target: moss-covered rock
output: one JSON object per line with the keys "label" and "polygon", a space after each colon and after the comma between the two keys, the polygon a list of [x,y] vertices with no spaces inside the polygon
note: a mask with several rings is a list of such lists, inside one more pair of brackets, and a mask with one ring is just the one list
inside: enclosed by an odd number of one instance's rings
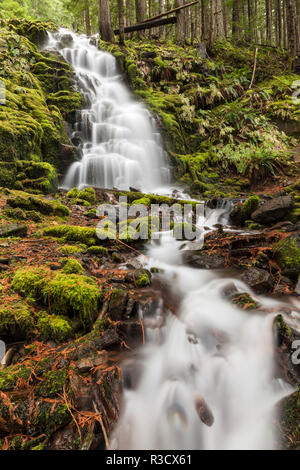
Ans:
{"label": "moss-covered rock", "polygon": [[98,238],[97,239],[96,229],[91,227],[86,227],[66,225],[57,225],[49,227],[44,230],[44,236],[60,238],[67,242],[73,242],[82,243],[89,246],[89,245],[93,246],[97,244]]}
{"label": "moss-covered rock", "polygon": [[63,263],[63,272],[66,274],[82,274],[84,270],[80,262],[73,258],[68,258],[70,259],[65,259]]}
{"label": "moss-covered rock", "polygon": [[0,338],[6,342],[9,341],[15,341],[32,338],[34,334],[35,325],[32,313],[26,305],[20,302],[11,305],[0,310]]}
{"label": "moss-covered rock", "polygon": [[62,343],[68,340],[73,334],[72,328],[69,323],[67,318],[61,316],[55,315],[50,315],[45,312],[43,312],[38,315],[37,325],[38,335],[39,339],[45,342],[50,341],[54,341],[58,343]]}
{"label": "moss-covered rock", "polygon": [[55,397],[59,393],[63,393],[63,387],[66,385],[67,373],[65,369],[58,369],[60,370],[49,371],[42,376],[43,381],[36,387],[36,393],[40,396],[45,397]]}
{"label": "moss-covered rock", "polygon": [[31,296],[38,302],[43,305],[49,307],[51,313],[58,315],[64,315],[70,317],[77,316],[80,320],[82,327],[85,328],[89,327],[95,319],[97,314],[102,295],[95,280],[82,275],[54,273],[49,269],[44,267],[36,267],[32,268],[24,268],[20,269],[15,273],[12,284],[13,288],[24,296]]}
{"label": "moss-covered rock", "polygon": [[276,244],[273,249],[274,255],[281,269],[283,274],[291,278],[296,280],[300,274],[300,234],[296,234],[288,237]]}
{"label": "moss-covered rock", "polygon": [[54,215],[62,217],[68,216],[70,213],[69,209],[58,201],[54,200],[49,200],[42,197],[36,195],[32,195],[21,191],[14,191],[9,193],[11,194],[7,199],[7,203],[10,207],[23,209],[27,211],[37,211],[42,214],[49,215]]}

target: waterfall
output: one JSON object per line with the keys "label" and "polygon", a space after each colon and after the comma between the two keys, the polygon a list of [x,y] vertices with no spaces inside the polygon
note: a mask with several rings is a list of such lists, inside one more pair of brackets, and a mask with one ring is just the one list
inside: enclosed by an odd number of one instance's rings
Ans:
{"label": "waterfall", "polygon": [[[77,113],[77,120],[72,136],[76,141],[80,140],[81,161],[73,163],[70,167],[64,179],[62,186],[66,188],[91,186],[102,188],[114,188],[126,190],[132,187],[148,192],[158,190],[169,181],[169,172],[166,153],[163,148],[160,135],[156,129],[154,120],[149,111],[140,103],[134,99],[118,70],[117,62],[113,55],[99,50],[87,36],[78,36],[66,30],[60,30],[59,33],[49,34],[49,42],[46,49],[59,50],[65,59],[72,67],[75,73],[78,90],[84,95],[88,108]],[[63,38],[68,36],[67,47],[63,47]]]}
{"label": "waterfall", "polygon": [[[179,449],[273,449],[277,438],[274,429],[275,406],[281,398],[292,393],[292,388],[279,379],[274,379],[274,350],[272,326],[274,315],[254,311],[246,312],[232,305],[224,295],[225,285],[234,285],[237,292],[248,293],[258,299],[246,285],[221,273],[186,267],[181,264],[182,242],[173,238],[169,232],[163,232],[159,243],[150,246],[145,267],[161,268],[163,280],[170,285],[178,300],[178,317],[159,306],[153,316],[144,318],[146,343],[131,361],[131,379],[126,381],[121,416],[110,439],[111,447],[117,449]],[[168,167],[165,152],[151,115],[143,105],[135,101],[123,82],[114,57],[97,49],[86,36],[78,36],[62,29],[58,34],[50,34],[48,49],[58,49],[74,69],[79,90],[83,93],[89,106],[77,114],[77,120],[72,138],[80,141],[82,159],[69,168],[63,184],[65,188],[80,187],[91,185],[95,187],[128,189],[133,186],[146,192],[157,190],[168,182]],[[218,223],[227,225],[230,203],[226,202],[213,209],[207,210],[197,222],[202,228],[202,237]],[[259,303],[276,307],[279,313],[282,306],[278,300],[259,298]],[[68,35],[68,47],[63,47],[61,41],[64,35]]]}

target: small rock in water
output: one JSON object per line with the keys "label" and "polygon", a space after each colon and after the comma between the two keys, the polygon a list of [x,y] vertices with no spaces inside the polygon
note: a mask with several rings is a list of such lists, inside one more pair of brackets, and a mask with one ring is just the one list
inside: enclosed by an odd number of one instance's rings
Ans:
{"label": "small rock in water", "polygon": [[195,407],[201,421],[206,425],[210,427],[214,424],[214,417],[210,409],[205,401],[202,396],[198,396],[195,401]]}
{"label": "small rock in water", "polygon": [[171,405],[170,405],[167,410],[167,416],[169,424],[174,426],[175,427],[176,427],[179,431],[182,426],[186,428],[188,424],[186,413],[184,409],[180,404],[175,403]]}

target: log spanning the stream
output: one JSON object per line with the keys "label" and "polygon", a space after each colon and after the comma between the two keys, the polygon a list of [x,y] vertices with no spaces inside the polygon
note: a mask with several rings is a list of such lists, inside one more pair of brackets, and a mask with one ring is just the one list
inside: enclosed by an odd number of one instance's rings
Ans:
{"label": "log spanning the stream", "polygon": [[[124,32],[126,33],[124,34],[143,30],[150,29],[156,27],[172,24],[176,24],[177,20],[176,16],[168,18],[166,18],[159,20],[150,22],[146,22],[131,26],[125,28]],[[114,30],[114,34],[118,35],[120,34],[120,30],[118,29]]]}
{"label": "log spanning the stream", "polygon": [[199,3],[199,0],[198,0],[191,2],[167,11],[160,14],[156,16],[143,21],[143,23],[146,23],[158,20],[159,19],[169,15],[173,13],[177,13],[183,9],[185,9],[195,5]]}

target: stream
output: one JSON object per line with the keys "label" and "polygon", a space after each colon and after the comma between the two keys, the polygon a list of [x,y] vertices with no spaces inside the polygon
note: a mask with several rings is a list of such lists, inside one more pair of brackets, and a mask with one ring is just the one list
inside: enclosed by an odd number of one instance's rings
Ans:
{"label": "stream", "polygon": [[[121,417],[110,439],[112,449],[272,449],[277,445],[274,426],[276,403],[292,392],[292,388],[280,379],[274,379],[274,343],[273,322],[275,315],[242,311],[231,304],[224,295],[227,285],[234,285],[238,292],[248,292],[264,306],[279,310],[284,305],[281,301],[255,296],[245,284],[223,272],[190,268],[181,263],[183,242],[175,240],[170,231],[161,234],[159,243],[152,241],[145,256],[140,259],[147,268],[155,267],[162,270],[161,277],[179,298],[178,315],[174,316],[160,305],[151,321],[145,318],[145,344],[135,356],[135,369],[141,371],[124,391]],[[81,154],[81,160],[71,165],[62,184],[64,188],[92,186],[102,188],[115,188],[127,190],[131,187],[166,195],[171,188],[167,157],[153,118],[147,109],[134,99],[118,70],[116,60],[112,55],[98,50],[87,37],[61,30],[57,35],[49,34],[48,49],[59,50],[74,69],[78,88],[84,95],[89,107],[77,113],[77,121],[72,136]],[[197,223],[203,235],[217,223],[228,225],[229,208],[225,207],[208,211]],[[61,39],[69,35],[69,44],[63,48]]]}

